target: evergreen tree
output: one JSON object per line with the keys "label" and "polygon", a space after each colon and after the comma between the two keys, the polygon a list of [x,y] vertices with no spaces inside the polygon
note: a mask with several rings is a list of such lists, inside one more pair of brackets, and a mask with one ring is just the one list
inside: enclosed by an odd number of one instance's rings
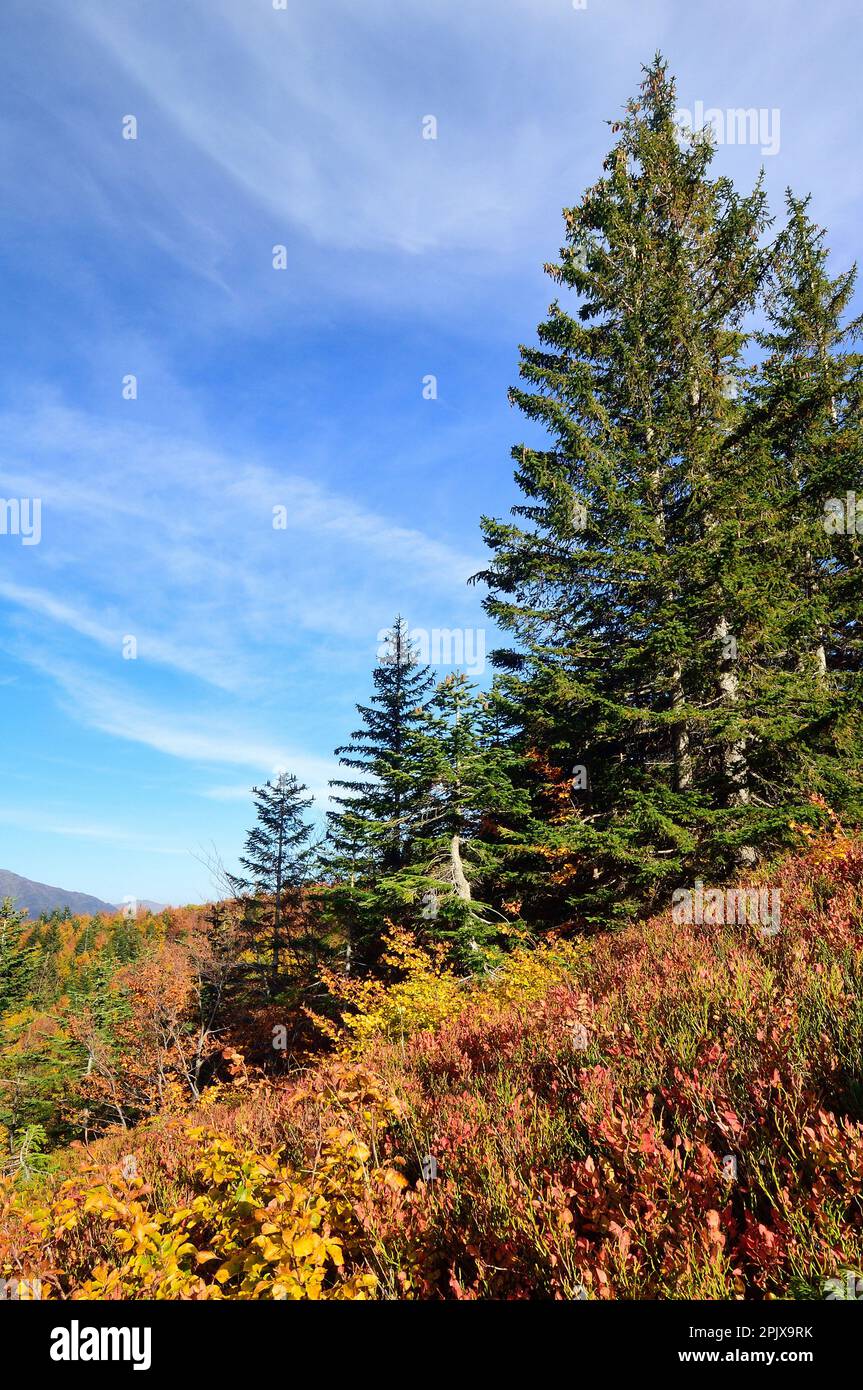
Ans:
{"label": "evergreen tree", "polygon": [[368,705],[356,706],[363,722],[347,744],[335,749],[342,765],[355,771],[357,776],[332,780],[334,809],[328,813],[328,842],[323,861],[325,872],[336,883],[329,896],[331,906],[347,925],[349,968],[369,965],[375,960],[387,913],[404,899],[398,876],[411,863],[415,828],[423,793],[423,750],[416,737],[424,721],[433,679],[427,667],[418,665],[405,622],[397,618],[383,645],[373,677],[374,692]]}
{"label": "evergreen tree", "polygon": [[46,1136],[54,1143],[67,1142],[72,1136],[63,1105],[73,1093],[80,1070],[80,1052],[61,1031],[39,1027],[40,1017],[36,1010],[37,996],[44,990],[44,963],[53,964],[39,941],[39,924],[29,924],[8,898],[0,902],[0,1131],[7,1130],[11,1151],[23,1159],[17,1167],[27,1170],[22,1155],[29,1148],[33,1154]]}
{"label": "evergreen tree", "polygon": [[484,695],[460,671],[445,678],[437,687],[416,741],[423,752],[423,799],[416,822],[413,864],[409,871],[415,882],[415,899],[422,903],[420,919],[426,932],[451,940],[456,958],[474,969],[480,957],[496,950],[506,919],[493,901],[501,896],[509,841],[530,814],[527,796],[518,784],[519,755],[502,726],[502,711],[495,691]]}
{"label": "evergreen tree", "polygon": [[564,892],[559,913],[601,923],[658,899],[694,867],[726,868],[753,859],[753,805],[748,758],[754,727],[752,702],[742,703],[741,662],[774,639],[758,622],[758,594],[771,575],[754,544],[764,513],[763,458],[745,432],[745,405],[739,385],[745,374],[746,324],[777,254],[760,243],[769,221],[760,182],[750,196],[739,196],[726,178],[709,178],[713,147],[708,130],[685,136],[675,124],[675,86],[657,57],[620,124],[601,179],[565,214],[566,244],[548,274],[582,299],[575,315],[555,300],[539,332],[540,346],[521,348],[522,388],[511,391],[511,399],[551,437],[552,448],[516,447],[517,479],[527,501],[515,508],[516,522],[483,521],[493,560],[485,574],[488,612],[517,638],[518,648],[493,656],[508,671],[507,690],[519,707],[527,746],[545,773],[545,797],[572,798],[571,811],[547,826],[541,848]]}
{"label": "evergreen tree", "polygon": [[766,298],[768,328],[757,336],[765,355],[752,375],[748,398],[750,448],[762,458],[769,523],[754,540],[772,569],[772,582],[759,596],[762,612],[771,607],[775,637],[770,654],[773,680],[758,680],[755,693],[764,719],[780,726],[779,738],[754,738],[749,770],[763,808],[759,832],[770,835],[799,813],[799,802],[806,793],[819,794],[848,819],[859,823],[863,809],[863,646],[863,437],[861,433],[861,355],[850,348],[860,336],[861,318],[844,322],[857,279],[854,268],[833,278],[828,275],[825,233],[808,218],[808,200],[786,193],[788,220]]}
{"label": "evergreen tree", "polygon": [[130,1015],[128,1002],[122,990],[116,985],[117,961],[106,951],[100,951],[90,964],[85,974],[68,985],[71,1015],[87,1013],[91,1021],[95,1034],[109,1046],[113,1045],[118,1028]]}
{"label": "evergreen tree", "polygon": [[292,774],[280,773],[275,781],[252,789],[258,822],[247,836],[244,855],[239,859],[246,875],[231,878],[235,891],[246,899],[245,927],[255,949],[263,935],[267,943],[268,965],[266,975],[267,993],[272,1000],[278,992],[285,954],[291,955],[294,976],[305,977],[313,963],[315,935],[308,922],[311,907],[308,901],[307,890],[315,851],[310,842],[313,827],[304,818],[313,800],[302,796],[307,789]]}
{"label": "evergreen tree", "polygon": [[33,982],[39,955],[37,947],[25,939],[26,924],[23,915],[15,909],[12,899],[7,898],[0,902],[0,1017],[23,1004],[28,999]]}

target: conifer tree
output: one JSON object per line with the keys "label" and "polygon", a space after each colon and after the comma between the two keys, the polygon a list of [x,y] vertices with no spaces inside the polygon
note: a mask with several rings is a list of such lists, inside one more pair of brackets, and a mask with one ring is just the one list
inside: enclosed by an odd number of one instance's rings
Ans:
{"label": "conifer tree", "polygon": [[422,902],[421,921],[427,933],[439,935],[453,943],[455,958],[472,967],[499,943],[506,919],[494,904],[505,878],[508,843],[513,827],[521,826],[530,812],[525,792],[518,784],[519,754],[511,739],[503,733],[497,692],[480,693],[462,672],[450,674],[437,686],[417,741],[423,752],[423,798],[417,821],[411,874],[415,883],[415,898]]}
{"label": "conifer tree", "polygon": [[313,831],[305,816],[313,800],[303,796],[307,789],[294,775],[282,772],[273,780],[252,789],[258,822],[247,835],[244,855],[239,859],[246,875],[231,878],[235,891],[246,899],[245,929],[255,943],[263,935],[268,943],[267,991],[271,1000],[278,992],[285,956],[291,956],[294,974],[302,975],[308,971],[310,953],[314,954],[314,932],[309,930],[307,919],[309,908],[305,895],[315,851],[310,842]]}
{"label": "conifer tree", "polygon": [[763,614],[769,608],[775,635],[770,654],[773,680],[757,682],[762,718],[776,723],[778,736],[753,742],[752,776],[763,807],[761,830],[768,833],[786,821],[806,792],[820,796],[851,821],[859,823],[863,809],[863,458],[861,403],[863,357],[852,346],[860,338],[862,319],[846,320],[856,281],[856,268],[829,277],[824,233],[808,216],[809,201],[787,192],[788,219],[766,297],[768,328],[757,336],[765,355],[752,374],[748,394],[752,451],[764,469],[765,524],[755,540],[772,569],[772,584],[759,595]]}
{"label": "conifer tree", "polygon": [[358,775],[332,780],[334,809],[328,813],[329,834],[323,862],[326,873],[337,882],[330,895],[331,904],[347,924],[350,969],[373,962],[389,907],[395,908],[399,899],[398,876],[411,861],[414,831],[423,789],[422,751],[416,736],[424,721],[433,679],[428,669],[418,664],[405,621],[398,617],[385,639],[373,677],[374,692],[368,705],[356,706],[363,722],[347,744],[335,749],[341,763]]}
{"label": "conifer tree", "polygon": [[38,952],[35,946],[24,939],[26,925],[23,916],[15,908],[11,898],[0,901],[0,1017],[25,1001],[28,997],[37,964]]}
{"label": "conifer tree", "polygon": [[547,767],[546,795],[569,794],[570,768],[583,768],[587,781],[569,814],[547,827],[544,850],[570,905],[586,920],[605,921],[653,899],[703,856],[718,867],[750,856],[748,741],[739,703],[741,618],[759,582],[748,543],[761,500],[746,489],[748,459],[738,440],[743,406],[736,383],[743,371],[746,317],[755,304],[775,252],[761,244],[768,221],[763,188],[739,196],[727,179],[708,177],[713,148],[708,130],[685,136],[675,124],[675,86],[657,57],[621,121],[601,179],[565,214],[566,243],[550,276],[582,300],[575,314],[556,300],[539,330],[539,346],[521,348],[522,385],[510,397],[550,438],[551,448],[516,447],[517,478],[526,500],[514,509],[517,522],[483,522],[494,559],[485,574],[487,611],[519,642],[515,651],[496,653],[539,766]]}

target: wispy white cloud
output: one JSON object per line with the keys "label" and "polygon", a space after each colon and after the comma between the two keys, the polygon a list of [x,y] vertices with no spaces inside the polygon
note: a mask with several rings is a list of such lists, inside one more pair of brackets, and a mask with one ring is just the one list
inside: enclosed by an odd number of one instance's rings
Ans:
{"label": "wispy white cloud", "polygon": [[294,773],[308,788],[319,807],[329,798],[328,781],[339,774],[335,758],[324,758],[270,739],[265,732],[243,723],[242,719],[211,716],[203,708],[183,717],[162,704],[148,703],[69,664],[31,653],[29,664],[49,675],[57,685],[70,712],[82,724],[119,739],[134,743],[202,768],[239,767],[250,769],[248,784],[220,785],[202,790],[202,795],[217,801],[239,800],[241,785],[244,798],[248,799],[253,782],[259,783],[285,769]]}
{"label": "wispy white cloud", "polygon": [[[212,651],[179,646],[139,627],[135,634],[128,634],[122,626],[110,626],[94,619],[70,604],[55,598],[48,592],[0,581],[0,597],[34,615],[44,616],[54,623],[90,640],[104,650],[121,657],[128,637],[134,636],[136,657],[189,674],[227,690],[237,688],[237,673],[212,661]],[[105,598],[105,604],[112,606],[110,598]]]}
{"label": "wispy white cloud", "polygon": [[[267,769],[267,775],[256,778],[255,785],[259,785],[283,771],[291,772],[297,777],[298,781],[306,786],[308,794],[313,796],[317,810],[325,809],[329,798],[329,781],[344,774],[335,759],[318,758],[299,751],[285,756],[284,760]],[[199,795],[209,800],[225,803],[251,803],[252,780],[247,782],[215,785],[204,788]]]}
{"label": "wispy white cloud", "polygon": [[[522,225],[539,189],[561,160],[560,143],[530,115],[495,139],[495,119],[508,117],[506,88],[495,79],[483,92],[483,120],[464,121],[464,105],[438,81],[418,82],[416,57],[405,47],[401,72],[385,51],[387,38],[403,20],[401,8],[389,3],[349,4],[336,0],[309,13],[291,5],[284,13],[227,0],[193,0],[181,10],[163,8],[159,27],[134,7],[118,9],[96,0],[79,0],[74,18],[130,82],[130,98],[142,94],[151,105],[150,129],[142,118],[139,140],[153,139],[153,128],[167,125],[234,188],[235,196],[269,212],[271,225],[342,250],[395,250],[412,255],[435,249],[488,248],[488,227],[497,227],[495,254],[512,245],[513,226]],[[424,16],[428,41],[451,45],[458,35],[473,48],[474,61],[493,72],[491,53],[484,60],[484,48],[500,49],[523,7],[509,3],[485,4],[489,27],[466,22],[464,8],[445,0]],[[207,35],[208,63],[189,64],[186,43],[190,25]],[[422,141],[422,118],[438,109],[439,141]],[[532,22],[546,31],[551,14],[536,6]],[[166,163],[162,177],[182,178],[182,169]],[[232,76],[228,89],[221,75],[228,66]]]}
{"label": "wispy white cloud", "polygon": [[116,826],[64,817],[49,812],[35,813],[31,809],[22,807],[16,808],[0,806],[0,823],[39,833],[105,844],[120,846],[149,854],[180,856],[188,855],[188,849],[134,830],[125,830]]}
{"label": "wispy white cloud", "polygon": [[[34,561],[24,549],[11,557],[0,595],[31,614],[83,637],[121,661],[124,636],[137,638],[139,664],[154,662],[226,690],[253,690],[274,683],[274,653],[284,650],[314,662],[317,643],[333,638],[354,640],[365,631],[368,650],[383,618],[381,597],[393,582],[406,594],[457,594],[480,561],[447,543],[370,510],[357,499],[253,457],[236,458],[187,438],[132,424],[124,427],[51,405],[42,413],[0,417],[4,445],[0,452],[8,485],[42,497],[43,539]],[[81,534],[86,533],[91,564],[82,565]],[[274,528],[274,508],[284,508],[285,527]],[[102,482],[106,457],[111,459],[111,487]],[[16,472],[16,459],[25,456],[28,468]]]}
{"label": "wispy white cloud", "polygon": [[64,694],[77,717],[91,727],[120,738],[145,745],[155,750],[187,761],[218,765],[238,765],[261,770],[270,770],[283,765],[287,755],[284,746],[253,733],[246,734],[236,724],[220,723],[201,712],[185,718],[170,715],[165,709],[149,704],[103,681],[95,681],[83,670],[33,654],[29,659],[31,664],[52,677]]}
{"label": "wispy white cloud", "polygon": [[[87,38],[81,61],[97,68],[140,116],[139,140],[133,151],[95,121],[88,130],[88,205],[100,201],[104,216],[118,221],[118,206],[128,213],[128,156],[150,197],[141,209],[142,227],[193,270],[216,280],[237,239],[268,222],[277,241],[302,237],[336,252],[459,255],[463,278],[490,273],[517,252],[532,251],[548,213],[550,189],[556,202],[579,191],[561,187],[579,156],[599,154],[608,136],[604,121],[614,117],[637,79],[638,67],[662,46],[680,71],[685,92],[719,105],[783,106],[799,164],[818,181],[848,143],[836,138],[837,114],[850,136],[854,114],[812,97],[811,50],[830,47],[840,65],[848,60],[835,42],[854,8],[817,11],[808,0],[788,0],[781,34],[770,10],[728,0],[719,25],[682,0],[593,0],[581,13],[565,0],[445,0],[407,12],[402,0],[336,0],[278,10],[243,0],[186,0],[185,4],[114,5],[102,0],[79,0],[67,17]],[[847,162],[834,194],[842,203],[861,180]],[[439,122],[438,140],[422,140],[421,120],[431,113]],[[378,290],[387,284],[368,266],[364,273]],[[147,157],[155,148],[172,150],[170,160]]]}
{"label": "wispy white cloud", "polygon": [[33,612],[42,614],[105,647],[109,647],[116,642],[116,634],[102,624],[95,622],[69,605],[54,598],[49,594],[0,580],[0,596],[15,604],[26,608]]}

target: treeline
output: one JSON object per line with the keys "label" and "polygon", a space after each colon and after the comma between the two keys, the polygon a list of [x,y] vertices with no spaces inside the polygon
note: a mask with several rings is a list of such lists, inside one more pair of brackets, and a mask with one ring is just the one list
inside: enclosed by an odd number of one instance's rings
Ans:
{"label": "treeline", "polygon": [[239,932],[259,962],[259,983],[269,999],[276,999],[286,979],[303,988],[314,987],[320,965],[338,962],[346,972],[364,973],[377,967],[385,932],[392,926],[413,926],[446,942],[457,962],[472,969],[499,950],[518,912],[517,902],[501,903],[502,885],[520,878],[518,849],[527,844],[531,817],[530,798],[520,783],[523,767],[499,692],[482,693],[462,674],[452,674],[436,685],[428,668],[417,665],[404,622],[397,620],[373,675],[373,693],[368,704],[359,706],[360,726],[337,752],[347,771],[334,785],[326,836],[314,844],[306,789],[287,773],[253,790],[257,816],[241,860],[243,874],[228,878],[241,909]]}
{"label": "treeline", "polygon": [[[251,1064],[272,1069],[288,1059],[274,1055],[272,1023],[255,986],[255,957],[236,928],[238,909],[227,904],[80,918],[57,912],[29,923],[8,899],[0,904],[0,1173],[33,1177],[50,1165],[49,1153],[76,1140],[86,1143],[112,1129],[129,1129],[149,1116],[193,1105],[214,1081],[228,1081],[244,1068],[242,1053],[248,1053]],[[282,1022],[287,1015],[283,1006],[276,1014]]]}
{"label": "treeline", "polygon": [[[119,983],[168,933],[167,920],[146,914],[135,920],[125,916],[73,918],[68,912],[56,911],[30,923],[8,899],[0,904],[0,1140],[0,1164],[8,1170],[38,1171],[43,1151],[87,1134],[85,1093],[95,1068],[90,1058],[93,1048],[110,1048],[118,1024],[130,1014]],[[172,931],[183,931],[178,921]]]}

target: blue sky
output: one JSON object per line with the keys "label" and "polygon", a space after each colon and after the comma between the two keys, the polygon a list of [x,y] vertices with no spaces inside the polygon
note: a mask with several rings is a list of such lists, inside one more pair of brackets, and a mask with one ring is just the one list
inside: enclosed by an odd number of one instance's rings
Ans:
{"label": "blue sky", "polygon": [[[262,0],[76,0],[73,5],[4,0],[0,37],[0,172],[3,186],[0,498],[42,499],[41,541],[0,534],[0,867],[117,902],[127,895],[177,902],[209,898],[214,886],[197,856],[213,847],[232,866],[250,820],[249,786],[285,766],[324,799],[335,747],[355,727],[354,702],[367,697],[379,632],[399,610],[416,629],[489,628],[467,577],[483,562],[478,516],[504,513],[514,500],[510,446],[531,432],[506,404],[520,342],[529,341],[554,292],[540,269],[561,245],[561,210],[597,177],[613,120],[658,47],[677,73],[680,105],[779,111],[780,148],[764,157],[757,143],[720,146],[715,166],[749,187],[763,162],[775,211],[786,185],[813,193],[813,216],[827,227],[837,269],[858,255],[863,182],[859,155],[861,31],[858,0],[733,0],[709,6],[676,0],[449,0],[288,0],[284,11]],[[125,116],[137,118],[137,140],[122,138]],[[273,246],[286,247],[286,270],[273,269]],[[137,400],[122,398],[127,375],[137,377]],[[422,398],[426,376],[437,377],[437,399]],[[137,638],[137,659],[123,659],[125,636]],[[427,115],[437,119],[437,139],[422,138]],[[283,506],[288,524],[274,531],[273,508]]]}

